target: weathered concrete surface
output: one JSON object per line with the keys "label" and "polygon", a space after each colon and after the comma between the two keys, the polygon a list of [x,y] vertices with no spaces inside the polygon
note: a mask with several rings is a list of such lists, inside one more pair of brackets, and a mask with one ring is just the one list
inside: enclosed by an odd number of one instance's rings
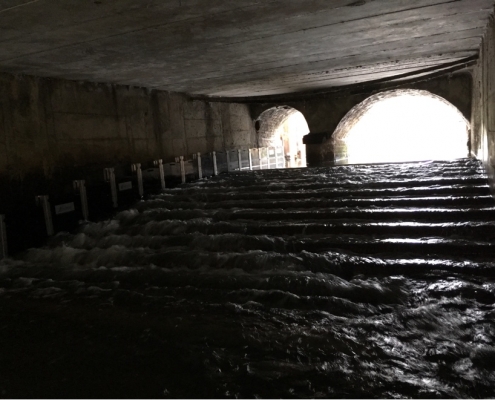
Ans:
{"label": "weathered concrete surface", "polygon": [[495,23],[492,18],[481,47],[479,62],[473,73],[473,107],[471,129],[472,154],[483,161],[487,170],[491,176],[492,190],[495,190]]}
{"label": "weathered concrete surface", "polygon": [[[76,179],[85,179],[77,171],[110,167],[120,164],[144,163],[160,158],[170,162],[176,156],[202,152],[218,151],[227,148],[247,148],[256,146],[255,133],[247,104],[211,103],[190,99],[185,95],[114,85],[75,82],[64,80],[0,74],[0,193],[0,211],[5,211],[4,204],[18,201],[18,197],[26,197],[32,200],[33,191],[46,191],[46,186]],[[20,193],[14,194],[14,185]]]}
{"label": "weathered concrete surface", "polygon": [[107,82],[214,96],[258,96],[314,90],[418,73],[429,67],[437,67],[477,55],[483,34],[495,0],[319,0],[221,1],[180,0],[139,2],[128,0],[111,1],[37,0],[5,0],[0,3],[0,71],[87,81]]}

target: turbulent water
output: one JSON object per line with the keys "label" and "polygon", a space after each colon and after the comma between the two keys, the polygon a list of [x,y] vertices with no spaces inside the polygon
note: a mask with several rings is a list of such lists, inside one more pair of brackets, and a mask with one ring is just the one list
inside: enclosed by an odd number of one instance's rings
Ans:
{"label": "turbulent water", "polygon": [[164,378],[160,396],[177,397],[495,397],[495,207],[481,165],[475,160],[459,160],[451,162],[428,162],[384,165],[363,165],[297,170],[272,170],[232,174],[168,189],[105,222],[87,224],[74,234],[60,234],[47,245],[0,263],[0,299],[24,299],[63,306],[68,313],[73,305],[153,316],[153,321],[167,321],[167,329],[177,329],[181,334],[163,337],[151,328],[145,329],[141,338],[158,352],[166,346],[175,355],[164,361],[169,369],[178,371],[174,378]]}

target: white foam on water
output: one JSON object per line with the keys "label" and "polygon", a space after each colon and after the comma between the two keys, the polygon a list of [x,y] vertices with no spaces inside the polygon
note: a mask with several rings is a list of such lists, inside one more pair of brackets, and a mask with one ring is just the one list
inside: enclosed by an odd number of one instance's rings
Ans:
{"label": "white foam on water", "polygon": [[[472,249],[491,243],[495,226],[494,220],[456,220],[434,221],[358,219],[366,214],[410,214],[423,208],[415,206],[379,207],[343,207],[348,219],[284,220],[284,215],[307,213],[308,209],[297,208],[297,201],[340,192],[347,185],[359,192],[365,200],[387,189],[401,196],[405,192],[443,188],[465,191],[470,179],[484,177],[476,162],[462,161],[450,163],[429,162],[404,164],[393,168],[382,166],[346,166],[331,170],[270,171],[239,176],[237,182],[228,176],[169,189],[106,221],[84,225],[77,233],[56,235],[46,247],[31,249],[15,258],[0,261],[0,296],[68,304],[72,301],[88,302],[95,309],[102,306],[178,315],[185,325],[199,328],[183,332],[183,357],[194,360],[201,355],[201,372],[218,387],[218,396],[269,397],[471,397],[479,389],[485,397],[494,392],[495,378],[492,360],[495,353],[495,263],[490,256],[423,252],[412,246],[409,253],[366,253],[361,247],[368,243],[406,246],[456,244]],[[282,207],[250,208],[249,201],[277,202],[276,196],[291,196],[290,211]],[[216,333],[212,343],[200,342],[204,325]],[[362,236],[361,228],[386,229],[378,236]],[[453,233],[444,237],[420,233],[430,228]],[[222,337],[230,326],[240,327],[232,337]],[[477,211],[490,215],[494,207],[482,206]],[[400,235],[403,229],[418,233],[418,237]],[[212,197],[220,208],[206,209]],[[344,234],[338,230],[354,226],[356,231]],[[322,231],[312,234],[310,229],[319,223]],[[254,382],[248,387],[242,384],[248,376]],[[281,220],[268,221],[270,215],[279,215]],[[442,208],[446,215],[456,207]],[[353,246],[338,248],[339,243]],[[319,250],[307,250],[317,244]],[[322,214],[331,208],[320,208]]]}

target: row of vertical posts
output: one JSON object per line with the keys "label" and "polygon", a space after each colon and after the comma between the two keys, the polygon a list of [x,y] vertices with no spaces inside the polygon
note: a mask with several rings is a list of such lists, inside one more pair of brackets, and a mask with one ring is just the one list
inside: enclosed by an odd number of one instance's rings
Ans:
{"label": "row of vertical posts", "polygon": [[[47,236],[53,236],[55,233],[55,229],[53,221],[52,208],[49,195],[39,195],[35,197],[36,205],[41,208],[43,214],[46,232]],[[75,180],[73,183],[74,192],[80,196],[80,202],[81,214],[84,221],[88,221],[89,215],[89,209],[86,189],[85,180]],[[59,204],[54,207],[55,214],[60,215],[75,212],[76,210],[76,206],[74,202],[66,202],[68,203]]]}
{"label": "row of vertical posts", "polygon": [[275,147],[266,147],[264,148],[255,148],[247,150],[232,150],[227,152],[228,171],[240,171],[282,168],[286,167],[283,148]]}
{"label": "row of vertical posts", "polygon": [[[211,176],[216,176],[224,172],[241,171],[247,171],[285,167],[285,159],[282,148],[256,148],[247,150],[236,149],[224,152],[213,152],[205,154],[194,153],[191,160],[187,160],[182,156],[176,157],[175,162],[164,164],[162,159],[153,161],[153,173],[158,172],[159,186],[162,190],[166,187],[166,177],[177,178],[182,184],[189,180],[200,179]],[[53,217],[75,212],[76,206],[74,201],[56,205],[52,208],[49,195],[37,195],[34,200],[43,213],[46,236],[53,236],[56,230]],[[119,207],[119,193],[128,191],[133,188],[132,181],[118,182],[116,168],[104,168],[103,173],[103,181],[107,188],[111,201],[111,207],[115,209]],[[74,193],[79,200],[78,209],[83,221],[88,221],[90,216],[90,210],[86,185],[86,180],[74,180],[72,184]],[[142,166],[139,162],[131,165],[132,180],[137,183],[137,190],[139,198],[143,198],[145,192]],[[0,259],[8,257],[6,220],[6,215],[0,215]]]}
{"label": "row of vertical posts", "polygon": [[[117,183],[115,168],[104,168],[104,180],[110,185],[110,189],[113,207],[118,209],[118,193],[121,192],[132,189],[132,181],[128,181]],[[144,198],[144,185],[142,165],[140,163],[136,163],[131,165],[131,170],[134,174],[136,179],[139,198]],[[163,160],[159,159],[152,162],[158,171],[160,184],[160,188],[164,190],[166,186],[165,181],[165,176]]]}
{"label": "row of vertical posts", "polygon": [[[103,179],[109,186],[111,197],[112,208],[118,208],[119,204],[119,192],[132,189],[132,181],[126,181],[121,183],[117,183],[115,168],[105,168],[103,171]],[[52,209],[48,195],[36,196],[36,204],[42,208],[47,236],[53,236],[55,232],[53,222]],[[85,180],[73,180],[73,186],[75,193],[79,195],[80,201],[81,213],[84,221],[89,221],[89,206]],[[140,163],[131,164],[131,170],[135,175],[137,182],[137,186],[139,198],[144,197],[144,187],[142,167]],[[163,159],[153,161],[153,165],[158,169],[161,190],[165,189],[165,176]],[[75,206],[72,201],[71,203],[62,204],[55,206],[55,213],[60,214],[75,211]],[[6,239],[6,234],[4,228],[1,238],[3,243]]]}
{"label": "row of vertical posts", "polygon": [[201,179],[205,177],[216,176],[223,172],[228,172],[226,165],[224,169],[219,168],[219,159],[220,155],[225,153],[215,151],[208,154],[194,153],[191,160],[186,160],[184,156],[175,157],[175,163],[166,164],[166,166],[170,175],[180,178],[180,183],[185,183],[189,180]]}
{"label": "row of vertical posts", "polygon": [[[38,195],[34,197],[35,204],[39,209],[38,213],[33,213],[33,217],[38,220],[37,214],[44,219],[38,221],[44,225],[43,230],[48,237],[53,236],[60,227],[69,225],[78,220],[89,221],[90,211],[86,180],[72,180],[73,195],[70,195],[70,190],[66,184],[65,194],[58,195],[51,199],[49,194]],[[109,199],[108,207],[115,209],[119,207],[119,193],[133,188],[133,182],[137,182],[137,194],[140,199],[144,196],[144,185],[142,164],[136,163],[130,165],[130,177],[119,183],[117,179],[116,168],[104,168],[100,186],[104,194]],[[7,235],[10,213],[0,214],[0,260],[8,257]],[[159,187],[165,190],[165,175],[163,159],[153,161],[154,170],[159,180]],[[136,195],[131,193],[130,198],[136,200]],[[41,225],[37,225],[35,220],[34,225],[39,227],[41,235]],[[98,197],[92,204],[98,204]],[[98,181],[97,177],[93,183]]]}
{"label": "row of vertical posts", "polygon": [[[255,148],[247,150],[236,149],[223,152],[213,152],[205,154],[198,153],[194,153],[191,160],[187,160],[182,156],[176,157],[175,162],[168,165],[171,174],[180,177],[180,183],[185,183],[190,177],[190,180],[199,179],[210,176],[215,176],[223,172],[244,171],[248,171],[265,169],[286,168],[286,162],[283,148],[275,147],[267,147],[265,148]],[[220,162],[219,158],[224,158]],[[209,163],[208,167],[205,163]]]}
{"label": "row of vertical posts", "polygon": [[243,171],[248,171],[264,169],[285,168],[286,164],[285,156],[282,148],[274,147],[267,147],[265,148],[255,148],[246,150],[236,149],[223,152],[199,153],[194,153],[190,159],[187,159],[183,156],[176,156],[175,162],[166,164],[167,175],[176,177],[177,183],[183,183],[194,180],[212,176],[216,176],[224,172]]}
{"label": "row of vertical posts", "polygon": [[182,156],[176,157],[175,164],[171,163],[169,167],[172,174],[180,178],[180,183],[185,183],[188,179],[192,180],[212,176],[216,176],[223,172],[244,171],[249,171],[265,169],[286,168],[286,162],[283,148],[279,147],[267,147],[245,150],[237,149],[224,152],[213,152],[205,154],[195,153],[192,156],[192,160],[187,160]]}

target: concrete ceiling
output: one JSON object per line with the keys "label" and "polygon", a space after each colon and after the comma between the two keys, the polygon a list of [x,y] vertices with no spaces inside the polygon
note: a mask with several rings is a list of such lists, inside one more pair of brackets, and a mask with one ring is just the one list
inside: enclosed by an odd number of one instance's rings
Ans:
{"label": "concrete ceiling", "polygon": [[13,73],[140,86],[207,96],[234,97],[261,96],[319,90],[424,72],[461,62],[478,54],[481,39],[494,6],[493,0],[142,0],[0,0],[0,70]]}

